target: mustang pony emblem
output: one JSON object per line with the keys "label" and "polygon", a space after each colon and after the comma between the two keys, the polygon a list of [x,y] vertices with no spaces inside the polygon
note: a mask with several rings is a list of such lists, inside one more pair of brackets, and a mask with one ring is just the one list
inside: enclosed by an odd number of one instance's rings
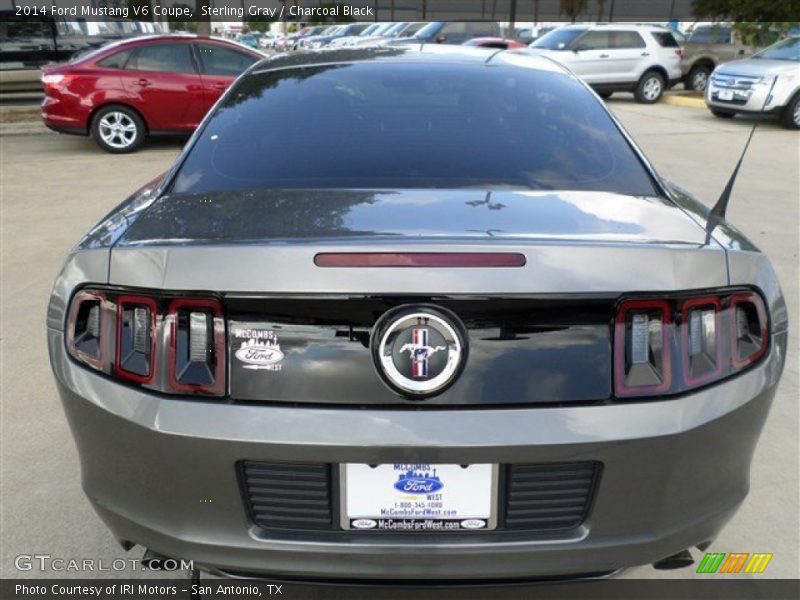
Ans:
{"label": "mustang pony emblem", "polygon": [[412,342],[404,344],[400,350],[401,353],[409,351],[412,362],[412,376],[416,378],[428,377],[428,358],[436,352],[446,350],[446,346],[439,346],[433,347],[428,344],[428,329],[417,328],[412,331]]}

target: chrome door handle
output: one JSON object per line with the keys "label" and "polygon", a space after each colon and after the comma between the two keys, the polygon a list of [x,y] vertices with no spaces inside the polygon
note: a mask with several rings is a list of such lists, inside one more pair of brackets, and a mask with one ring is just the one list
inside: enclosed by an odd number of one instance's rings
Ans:
{"label": "chrome door handle", "polygon": [[138,86],[145,87],[146,87],[150,85],[150,81],[146,79],[140,79],[136,82]]}
{"label": "chrome door handle", "polygon": [[598,56],[601,58],[607,58],[610,56],[607,54],[602,54]]}
{"label": "chrome door handle", "polygon": [[640,55],[645,57],[650,55],[650,53],[645,51],[645,52],[640,53],[642,54]]}

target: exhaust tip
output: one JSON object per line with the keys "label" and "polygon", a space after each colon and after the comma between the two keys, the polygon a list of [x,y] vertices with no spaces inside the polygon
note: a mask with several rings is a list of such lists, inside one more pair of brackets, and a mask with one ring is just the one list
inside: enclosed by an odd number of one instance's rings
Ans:
{"label": "exhaust tip", "polygon": [[660,570],[670,570],[683,568],[691,566],[694,562],[694,560],[689,550],[682,550],[682,551],[653,563],[653,568]]}

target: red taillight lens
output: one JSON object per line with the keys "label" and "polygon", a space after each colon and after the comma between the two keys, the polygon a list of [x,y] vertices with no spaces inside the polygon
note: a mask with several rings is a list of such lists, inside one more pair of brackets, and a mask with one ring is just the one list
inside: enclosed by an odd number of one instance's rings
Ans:
{"label": "red taillight lens", "polygon": [[176,299],[170,303],[168,313],[169,349],[168,354],[169,384],[175,391],[219,395],[223,392],[225,365],[225,331],[221,305],[216,299]]}
{"label": "red taillight lens", "polygon": [[614,376],[615,396],[623,398],[675,394],[717,381],[740,371],[760,359],[768,350],[768,314],[761,295],[750,291],[736,291],[715,295],[684,296],[668,299],[633,299],[620,302],[616,315],[614,341]]}
{"label": "red taillight lens", "polygon": [[154,362],[156,350],[156,322],[157,306],[154,299],[142,296],[120,296],[117,300],[117,332],[115,362],[115,373],[124,378],[139,383],[145,384],[153,381],[155,374]]}
{"label": "red taillight lens", "polygon": [[621,350],[615,357],[615,383],[617,395],[623,396],[636,395],[651,395],[665,392],[670,389],[672,373],[672,356],[671,311],[667,302],[662,300],[631,300],[622,304],[618,310],[615,326],[615,347]]}
{"label": "red taillight lens", "polygon": [[97,370],[105,370],[105,348],[108,335],[106,298],[103,293],[91,291],[79,291],[73,298],[70,309],[67,327],[67,348],[71,356]]}
{"label": "red taillight lens", "polygon": [[165,393],[197,394],[224,396],[226,365],[225,323],[221,302],[215,299],[175,298],[142,294],[126,294],[110,288],[102,290],[81,290],[73,296],[66,326],[66,343],[69,354],[78,361],[102,372],[134,384]]}

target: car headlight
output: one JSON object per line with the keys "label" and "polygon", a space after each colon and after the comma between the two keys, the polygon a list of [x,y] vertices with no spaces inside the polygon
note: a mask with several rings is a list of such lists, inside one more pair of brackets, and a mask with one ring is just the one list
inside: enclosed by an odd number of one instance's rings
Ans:
{"label": "car headlight", "polygon": [[769,75],[770,76],[765,76],[756,81],[752,84],[754,88],[755,87],[760,86],[760,87],[767,86],[771,86],[775,80],[775,76]]}

